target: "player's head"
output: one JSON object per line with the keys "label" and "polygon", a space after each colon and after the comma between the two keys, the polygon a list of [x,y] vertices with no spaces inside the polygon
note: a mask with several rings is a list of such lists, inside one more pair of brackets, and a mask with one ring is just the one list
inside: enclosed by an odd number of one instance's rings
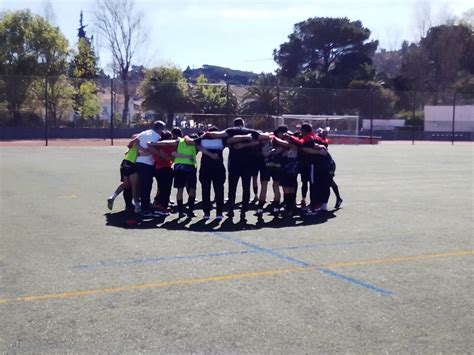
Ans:
{"label": "player's head", "polygon": [[234,119],[233,123],[235,127],[244,127],[245,125],[245,124],[244,120],[240,117],[239,117],[235,119]]}
{"label": "player's head", "polygon": [[301,126],[300,130],[303,135],[307,134],[312,132],[313,130],[312,126],[308,123],[303,123]]}
{"label": "player's head", "polygon": [[283,134],[288,132],[288,127],[286,125],[282,125],[280,126],[276,129],[274,133],[275,133],[276,136],[281,137],[282,137]]}
{"label": "player's head", "polygon": [[172,135],[171,132],[167,131],[162,131],[161,136],[161,140],[168,140],[172,139]]}
{"label": "player's head", "polygon": [[153,128],[152,128],[155,132],[160,133],[165,129],[166,125],[163,121],[159,120],[158,120],[153,123]]}
{"label": "player's head", "polygon": [[210,132],[214,132],[218,131],[218,128],[216,126],[213,126],[209,127],[208,131]]}
{"label": "player's head", "polygon": [[171,130],[172,138],[175,139],[179,138],[183,136],[181,129],[177,127],[175,127]]}

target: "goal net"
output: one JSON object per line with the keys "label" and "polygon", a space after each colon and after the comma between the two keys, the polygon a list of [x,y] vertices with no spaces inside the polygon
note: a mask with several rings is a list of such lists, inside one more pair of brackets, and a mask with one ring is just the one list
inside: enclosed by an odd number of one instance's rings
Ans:
{"label": "goal net", "polygon": [[283,124],[288,126],[290,131],[298,131],[302,124],[307,123],[311,124],[314,130],[321,128],[328,130],[328,136],[331,143],[338,144],[358,144],[360,136],[359,116],[351,115],[302,115],[282,114],[278,119],[279,124]]}

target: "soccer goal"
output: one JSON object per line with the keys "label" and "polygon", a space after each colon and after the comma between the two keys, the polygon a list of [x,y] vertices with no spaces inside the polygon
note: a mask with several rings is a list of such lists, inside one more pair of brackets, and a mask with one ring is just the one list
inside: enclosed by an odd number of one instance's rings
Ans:
{"label": "soccer goal", "polygon": [[331,142],[337,144],[359,144],[361,141],[359,122],[359,116],[353,115],[302,115],[284,114],[279,117],[279,124],[287,125],[291,131],[299,130],[299,129],[303,123],[308,123],[312,125],[313,129],[322,128],[328,130],[328,136]]}

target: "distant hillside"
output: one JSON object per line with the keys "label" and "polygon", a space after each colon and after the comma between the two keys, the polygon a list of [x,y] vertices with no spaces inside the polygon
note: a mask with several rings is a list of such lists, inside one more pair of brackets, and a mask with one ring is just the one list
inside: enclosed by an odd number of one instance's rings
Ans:
{"label": "distant hillside", "polygon": [[209,65],[203,65],[203,68],[194,69],[190,69],[189,65],[183,73],[186,79],[190,81],[194,81],[202,74],[207,78],[210,83],[228,82],[234,85],[247,85],[258,78],[258,75],[252,72],[241,71],[217,66]]}

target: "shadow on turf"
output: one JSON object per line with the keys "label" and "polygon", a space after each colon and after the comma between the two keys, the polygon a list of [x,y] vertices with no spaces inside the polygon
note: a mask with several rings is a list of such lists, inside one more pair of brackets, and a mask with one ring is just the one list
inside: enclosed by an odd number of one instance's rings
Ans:
{"label": "shadow on turf", "polygon": [[[338,210],[332,210],[313,216],[308,216],[302,217],[297,215],[290,218],[274,217],[271,220],[258,218],[255,224],[249,224],[247,220],[236,217],[232,218],[225,218],[221,221],[211,219],[206,221],[199,216],[191,218],[187,217],[179,218],[175,215],[164,217],[145,218],[130,212],[123,211],[116,213],[109,213],[105,214],[107,226],[129,229],[154,229],[179,230],[184,230],[196,232],[203,232],[216,231],[229,232],[247,230],[256,230],[266,228],[282,228],[313,225],[324,223],[337,216],[333,213]],[[252,213],[250,210],[247,215]]]}

